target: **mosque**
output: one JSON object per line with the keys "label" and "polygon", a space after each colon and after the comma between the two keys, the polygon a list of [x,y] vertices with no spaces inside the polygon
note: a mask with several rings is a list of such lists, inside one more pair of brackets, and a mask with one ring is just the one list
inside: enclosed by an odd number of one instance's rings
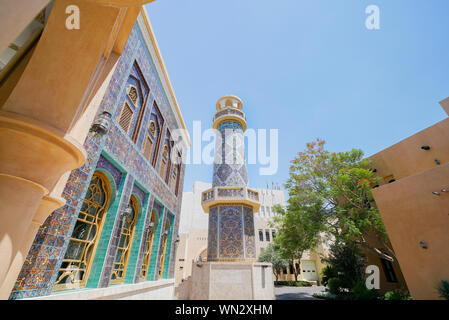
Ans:
{"label": "mosque", "polygon": [[[0,19],[1,30],[0,47],[0,255],[0,299],[172,299],[174,287],[174,259],[178,241],[178,231],[185,167],[182,161],[190,142],[184,121],[153,33],[144,4],[150,0],[54,0],[2,0],[2,11],[9,13]],[[80,28],[71,29],[66,26],[67,8],[74,5],[79,9],[81,20]]]}

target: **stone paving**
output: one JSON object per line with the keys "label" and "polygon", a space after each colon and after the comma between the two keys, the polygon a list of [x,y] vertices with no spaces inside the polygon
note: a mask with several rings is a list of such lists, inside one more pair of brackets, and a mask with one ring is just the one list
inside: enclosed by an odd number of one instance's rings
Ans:
{"label": "stone paving", "polygon": [[324,292],[325,288],[324,286],[299,287],[287,286],[275,286],[275,292],[276,300],[322,300],[313,297],[312,294],[317,293]]}

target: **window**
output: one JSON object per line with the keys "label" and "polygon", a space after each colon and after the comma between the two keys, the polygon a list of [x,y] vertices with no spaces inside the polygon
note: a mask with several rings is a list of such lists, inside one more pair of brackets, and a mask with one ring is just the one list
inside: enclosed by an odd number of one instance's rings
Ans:
{"label": "window", "polygon": [[[171,182],[171,189],[173,193],[177,196],[178,196],[179,183],[181,167],[180,161],[179,164],[174,165],[173,168]],[[178,155],[178,160],[180,160],[181,156],[179,152]]]}
{"label": "window", "polygon": [[55,290],[85,287],[94,254],[107,210],[109,205],[110,195],[110,187],[105,176],[99,172],[95,172],[92,178],[73,231],[70,240],[68,247],[61,265],[55,285]]}
{"label": "window", "polygon": [[275,234],[276,234],[275,230],[272,230],[272,237],[273,241],[275,238]]}
{"label": "window", "polygon": [[290,274],[294,274],[293,264],[291,263],[289,263],[289,268]]}
{"label": "window", "polygon": [[156,223],[155,218],[155,214],[154,209],[151,214],[151,218],[149,227],[148,228],[145,242],[144,257],[141,270],[141,274],[140,278],[142,281],[146,280],[148,273],[149,264],[151,256],[152,244],[153,244],[154,232]]}
{"label": "window", "polygon": [[162,239],[163,244],[162,251],[160,259],[159,274],[158,272],[159,278],[162,278],[163,273],[164,269],[165,255],[166,255],[167,243],[168,235],[170,227],[169,220],[167,216],[167,222],[166,220],[165,228],[163,234],[163,241]]}
{"label": "window", "polygon": [[271,217],[271,211],[269,206],[266,207],[267,215],[269,217]]}
{"label": "window", "polygon": [[265,232],[266,237],[266,241],[269,242],[270,240],[270,232],[271,231],[267,230]]}
{"label": "window", "polygon": [[[127,86],[123,104],[118,120],[119,124],[126,133],[128,133],[133,141],[136,142],[142,119],[144,110],[144,96],[142,93],[141,81],[136,77],[134,75],[130,75],[127,82]],[[135,65],[136,72],[139,73],[137,65]],[[146,93],[149,90],[145,90]]]}
{"label": "window", "polygon": [[390,261],[385,259],[381,259],[382,264],[385,275],[388,282],[398,282],[397,278],[395,274],[393,265]]}
{"label": "window", "polygon": [[265,216],[265,211],[263,206],[261,206],[261,215],[264,216]]}
{"label": "window", "polygon": [[127,102],[125,101],[121,111],[120,114],[118,122],[119,124],[126,133],[128,133],[130,128],[134,113],[133,111]]}
{"label": "window", "polygon": [[170,132],[167,129],[167,133],[165,141],[162,152],[161,162],[159,170],[159,174],[162,179],[168,184],[169,184],[170,180],[171,160],[171,156],[172,150],[174,143],[171,138]]}
{"label": "window", "polygon": [[155,167],[157,162],[159,145],[160,145],[161,133],[161,129],[163,125],[163,120],[158,109],[156,104],[154,104],[153,112],[151,113],[150,120],[149,124],[145,133],[146,136],[142,151],[145,158]]}
{"label": "window", "polygon": [[131,209],[131,215],[123,217],[123,221],[122,221],[120,238],[117,250],[112,273],[111,278],[111,283],[123,283],[125,275],[134,233],[137,220],[138,212],[138,206],[136,198],[133,196],[131,196],[129,206]]}
{"label": "window", "polygon": [[263,242],[263,231],[261,230],[259,230],[259,241]]}

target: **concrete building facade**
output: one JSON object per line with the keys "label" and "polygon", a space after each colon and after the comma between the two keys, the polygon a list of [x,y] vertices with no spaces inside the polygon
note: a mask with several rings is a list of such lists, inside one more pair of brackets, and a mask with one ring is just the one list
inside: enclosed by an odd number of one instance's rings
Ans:
{"label": "concrete building facade", "polygon": [[[378,187],[373,190],[373,194],[383,220],[393,248],[410,292],[414,299],[440,299],[437,289],[443,279],[449,282],[449,218],[448,213],[449,199],[449,117],[429,127],[370,157],[372,161],[372,166],[376,173],[382,180]],[[449,116],[449,98],[439,102]]]}

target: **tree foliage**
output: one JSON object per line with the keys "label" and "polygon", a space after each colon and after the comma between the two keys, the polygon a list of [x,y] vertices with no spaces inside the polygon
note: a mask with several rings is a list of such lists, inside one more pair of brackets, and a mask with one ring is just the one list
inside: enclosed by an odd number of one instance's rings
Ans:
{"label": "tree foliage", "polygon": [[300,272],[300,261],[305,251],[315,248],[318,244],[319,240],[318,231],[319,233],[320,224],[314,223],[313,218],[309,215],[314,212],[306,208],[301,208],[297,210],[285,210],[277,204],[273,209],[281,215],[274,218],[274,224],[277,230],[275,241],[280,247],[280,252],[282,257],[289,260],[292,266],[295,278],[295,281],[298,281],[298,276]]}
{"label": "tree foliage", "polygon": [[281,272],[282,269],[287,267],[288,266],[288,262],[287,260],[282,258],[281,255],[281,251],[280,246],[274,243],[270,243],[266,249],[262,252],[260,253],[258,261],[261,262],[268,262],[272,264],[273,272],[275,274],[276,280],[277,281]]}
{"label": "tree foliage", "polygon": [[295,239],[294,233],[298,239],[290,246],[296,246],[303,233],[303,227],[296,228],[298,223],[304,224],[308,234],[326,234],[338,244],[352,243],[377,252],[376,248],[381,248],[381,251],[394,260],[394,253],[388,244],[388,237],[370,189],[378,183],[379,179],[370,168],[370,159],[364,159],[362,150],[355,149],[345,152],[331,153],[324,148],[325,141],[318,139],[316,141],[306,144],[306,149],[298,154],[291,162],[290,171],[290,176],[286,184],[289,194],[288,206],[284,213],[280,208],[281,217],[278,222],[285,231],[283,236],[281,231],[278,235],[281,246],[287,245],[287,241],[282,241],[283,238]]}

